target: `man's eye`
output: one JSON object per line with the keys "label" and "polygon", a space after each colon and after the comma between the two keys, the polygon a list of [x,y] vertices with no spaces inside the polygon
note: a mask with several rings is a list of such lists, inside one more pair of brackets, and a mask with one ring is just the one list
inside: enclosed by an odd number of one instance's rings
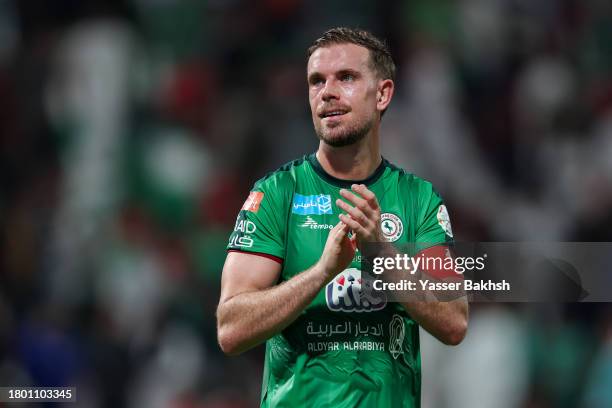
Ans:
{"label": "man's eye", "polygon": [[343,74],[341,79],[343,80],[341,81],[350,81],[354,80],[354,75],[350,74]]}
{"label": "man's eye", "polygon": [[311,80],[311,85],[313,86],[317,86],[322,84],[323,82],[324,81],[320,78],[316,78]]}

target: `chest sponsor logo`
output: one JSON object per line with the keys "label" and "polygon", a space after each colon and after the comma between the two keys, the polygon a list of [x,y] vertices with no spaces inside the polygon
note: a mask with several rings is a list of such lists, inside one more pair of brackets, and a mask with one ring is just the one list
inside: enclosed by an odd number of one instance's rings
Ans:
{"label": "chest sponsor logo", "polygon": [[357,312],[371,312],[381,310],[385,307],[387,302],[386,295],[382,292],[374,290],[370,281],[362,278],[360,269],[355,268],[349,268],[339,274],[327,285],[325,290],[327,307],[332,311]]}
{"label": "chest sponsor logo", "polygon": [[330,224],[327,224],[319,223],[311,217],[309,216],[308,215],[304,223],[300,224],[299,223],[299,227],[311,229],[316,230],[331,230],[334,226]]}
{"label": "chest sponsor logo", "polygon": [[400,218],[394,214],[390,213],[382,213],[381,216],[381,228],[384,235],[388,242],[394,242],[398,240],[401,236],[403,232],[403,224]]}
{"label": "chest sponsor logo", "polygon": [[292,213],[302,215],[311,215],[332,214],[332,205],[331,196],[322,194],[316,195],[302,195],[296,193],[294,196],[292,206]]}

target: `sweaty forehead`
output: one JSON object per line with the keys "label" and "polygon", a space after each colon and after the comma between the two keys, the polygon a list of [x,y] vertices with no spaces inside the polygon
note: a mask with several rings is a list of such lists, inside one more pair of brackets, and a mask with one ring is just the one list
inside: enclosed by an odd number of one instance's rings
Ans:
{"label": "sweaty forehead", "polygon": [[369,60],[369,49],[355,44],[348,43],[346,44],[334,44],[324,47],[319,48],[313,52],[308,61],[307,70],[308,74],[315,72],[326,74],[348,69],[362,71],[368,68]]}

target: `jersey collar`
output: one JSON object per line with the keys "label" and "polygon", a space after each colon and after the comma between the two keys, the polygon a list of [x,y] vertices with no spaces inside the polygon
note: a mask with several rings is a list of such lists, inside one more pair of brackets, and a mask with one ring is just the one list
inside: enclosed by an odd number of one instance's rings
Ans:
{"label": "jersey collar", "polygon": [[350,188],[352,184],[363,184],[368,186],[376,182],[384,172],[389,162],[383,157],[381,163],[371,175],[365,179],[361,180],[346,180],[337,178],[327,173],[323,168],[317,158],[315,152],[307,156],[307,159],[317,174],[326,181],[331,184],[341,188]]}

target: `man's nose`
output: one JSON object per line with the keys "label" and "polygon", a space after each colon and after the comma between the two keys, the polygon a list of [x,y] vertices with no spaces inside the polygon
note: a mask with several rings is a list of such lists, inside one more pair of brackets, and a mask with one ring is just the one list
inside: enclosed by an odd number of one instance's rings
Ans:
{"label": "man's nose", "polygon": [[327,102],[328,101],[332,99],[339,99],[339,95],[338,88],[336,81],[333,79],[331,79],[326,81],[325,86],[322,93],[322,99]]}

